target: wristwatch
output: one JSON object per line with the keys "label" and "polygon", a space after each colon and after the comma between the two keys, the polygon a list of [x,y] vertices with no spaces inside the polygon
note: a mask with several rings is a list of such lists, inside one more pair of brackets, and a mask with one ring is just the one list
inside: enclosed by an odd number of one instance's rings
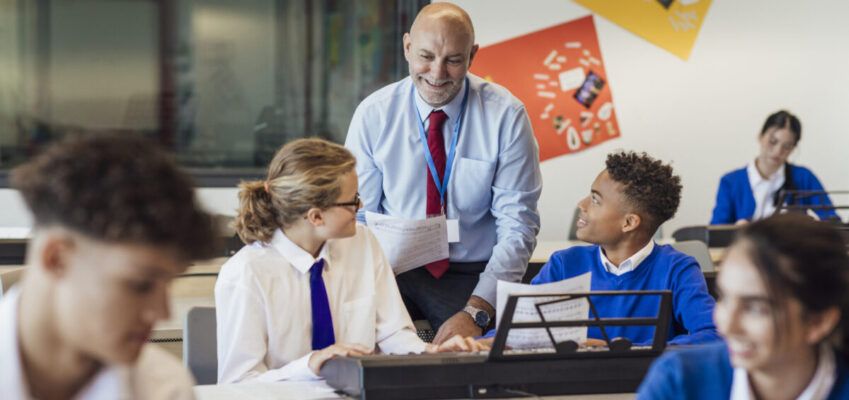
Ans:
{"label": "wristwatch", "polygon": [[489,325],[490,321],[490,317],[488,313],[483,310],[470,305],[468,305],[462,310],[471,316],[476,326],[480,327],[481,329],[485,329]]}

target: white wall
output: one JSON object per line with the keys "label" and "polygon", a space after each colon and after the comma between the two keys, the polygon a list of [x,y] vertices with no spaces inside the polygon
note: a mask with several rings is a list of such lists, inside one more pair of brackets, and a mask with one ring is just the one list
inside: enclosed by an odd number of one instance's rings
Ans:
{"label": "white wall", "polygon": [[[666,236],[679,226],[707,223],[720,174],[745,164],[757,153],[756,137],[766,115],[783,107],[799,115],[803,124],[803,138],[791,161],[813,168],[828,189],[849,189],[849,86],[849,24],[844,23],[849,11],[849,1],[825,0],[814,3],[791,0],[714,0],[689,61],[685,62],[598,16],[595,21],[623,137],[576,154],[545,161],[542,165],[544,188],[541,200],[542,225],[541,240],[564,239],[576,202],[587,193],[596,173],[602,169],[606,154],[617,149],[641,150],[672,163],[684,182],[683,200],[677,216],[665,226]],[[478,42],[483,46],[590,14],[588,10],[567,0],[538,0],[523,2],[500,0],[463,0],[455,2],[469,11],[476,28]],[[0,190],[0,226],[16,226],[29,223],[15,194]],[[204,204],[215,211],[232,214],[236,206],[235,189],[204,189],[199,192]],[[838,199],[849,205],[849,195]]]}
{"label": "white wall", "polygon": [[[622,137],[577,154],[560,157],[542,162],[544,188],[540,204],[542,219],[541,239],[565,239],[576,202],[587,193],[596,173],[603,168],[606,154],[617,149],[639,150],[671,162],[684,183],[683,199],[676,217],[664,226],[666,236],[679,226],[708,223],[719,178],[726,171],[742,166],[756,155],[758,130],[768,114],[783,107],[797,114],[803,122],[803,139],[790,161],[811,167],[829,190],[849,189],[849,68],[849,26],[843,17],[849,13],[849,1],[832,0],[813,3],[790,0],[714,0],[689,60],[685,62],[597,15],[595,22],[622,133]],[[513,0],[460,0],[455,2],[471,14],[479,44],[484,46],[590,14],[588,9],[566,0],[536,0],[518,8]],[[849,205],[849,196],[834,199]]]}

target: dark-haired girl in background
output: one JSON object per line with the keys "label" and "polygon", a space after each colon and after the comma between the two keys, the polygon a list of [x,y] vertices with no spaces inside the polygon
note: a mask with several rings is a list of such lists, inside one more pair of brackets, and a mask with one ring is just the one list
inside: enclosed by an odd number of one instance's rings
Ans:
{"label": "dark-haired girl in background", "polygon": [[[824,191],[823,186],[815,175],[807,168],[788,163],[787,159],[797,145],[801,137],[801,123],[795,115],[783,110],[770,115],[764,124],[759,137],[760,154],[745,167],[727,173],[721,179],[710,224],[731,224],[757,220],[772,215],[780,205],[782,191],[802,190],[807,191]],[[797,196],[783,201],[795,205],[816,206],[830,206],[831,202],[827,195]],[[813,208],[821,220],[839,218],[832,208]]]}
{"label": "dark-haired girl in background", "polygon": [[847,363],[847,341],[849,337],[849,263],[845,244],[838,231],[829,225],[798,214],[781,214],[753,223],[742,229],[728,253],[717,278],[718,298],[714,313],[715,324],[726,343],[669,352],[655,362],[639,390],[638,399],[849,399],[849,367]]}

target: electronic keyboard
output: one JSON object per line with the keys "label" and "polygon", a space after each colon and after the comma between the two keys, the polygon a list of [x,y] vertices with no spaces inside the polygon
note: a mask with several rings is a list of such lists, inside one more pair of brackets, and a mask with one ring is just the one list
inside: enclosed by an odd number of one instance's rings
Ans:
{"label": "electronic keyboard", "polygon": [[654,355],[590,358],[524,360],[520,361],[491,361],[485,353],[442,353],[417,355],[378,355],[334,358],[326,362],[320,372],[329,385],[348,395],[367,400],[396,399],[425,399],[494,398],[554,395],[616,393],[631,393],[635,392],[655,357]]}
{"label": "electronic keyboard", "polygon": [[[330,386],[347,395],[367,400],[398,399],[421,399],[496,398],[580,394],[631,393],[635,392],[655,358],[660,355],[665,347],[671,311],[671,291],[600,291],[579,293],[557,294],[553,301],[551,293],[510,296],[504,310],[504,318],[500,323],[490,351],[477,353],[451,353],[396,355],[370,355],[355,357],[337,357],[326,361],[320,372]],[[596,313],[592,298],[603,296],[636,296],[656,296],[660,299],[657,317],[602,318]],[[547,305],[576,300],[588,302],[591,310],[588,319],[554,321],[546,318],[543,308]],[[531,329],[546,330],[552,341],[546,348],[513,349],[506,345],[509,332],[513,329]],[[570,340],[556,342],[552,329],[575,328],[582,329],[593,325],[600,329],[606,346],[583,346]],[[651,345],[634,345],[626,338],[609,338],[604,328],[610,326],[632,326],[636,325],[654,326],[655,334]],[[515,322],[513,316],[520,298],[532,301],[539,315],[539,321]]]}

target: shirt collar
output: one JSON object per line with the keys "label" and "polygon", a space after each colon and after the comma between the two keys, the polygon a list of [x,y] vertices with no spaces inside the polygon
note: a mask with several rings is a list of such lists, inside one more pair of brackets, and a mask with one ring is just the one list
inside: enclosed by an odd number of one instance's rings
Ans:
{"label": "shirt collar", "polygon": [[753,186],[757,185],[763,182],[773,183],[777,184],[780,179],[783,185],[783,181],[785,172],[785,165],[781,165],[777,171],[767,178],[763,178],[756,165],[756,160],[751,160],[747,166],[747,172],[750,183]]}
{"label": "shirt collar", "polygon": [[729,400],[751,400],[755,399],[753,391],[748,379],[748,375],[745,369],[741,368],[734,368],[731,391]]}
{"label": "shirt collar", "polygon": [[602,263],[607,272],[614,273],[620,275],[634,270],[651,254],[655,246],[654,240],[650,240],[647,245],[642,248],[630,257],[625,260],[617,267],[607,258],[601,246],[599,246],[599,251]]}
{"label": "shirt collar", "polygon": [[17,316],[19,300],[19,293],[18,288],[13,287],[10,291],[4,294],[0,306],[0,354],[4,354],[0,359],[0,387],[3,387],[4,394],[12,398],[31,398],[24,378],[17,337]]}
{"label": "shirt collar", "polygon": [[808,400],[823,399],[827,398],[832,389],[835,382],[837,373],[836,368],[835,354],[828,344],[824,343],[820,345],[819,354],[818,365],[814,375],[811,381],[804,391],[799,395],[798,400]]}
{"label": "shirt collar", "polygon": [[[811,400],[827,398],[831,391],[835,382],[837,374],[835,357],[834,353],[829,345],[823,343],[819,349],[819,355],[817,368],[811,381],[797,398],[797,400]],[[730,400],[751,400],[756,398],[753,389],[748,378],[748,374],[745,369],[741,368],[734,368]]]}
{"label": "shirt collar", "polygon": [[466,81],[464,77],[460,90],[449,103],[441,107],[435,108],[423,100],[419,94],[411,77],[411,82],[413,86],[415,105],[419,114],[420,121],[425,121],[433,110],[441,110],[445,112],[448,117],[447,123],[454,124],[457,120],[461,111],[462,102],[465,91]]}
{"label": "shirt collar", "polygon": [[313,256],[293,242],[283,233],[281,229],[276,229],[270,243],[293,267],[302,273],[307,273],[315,262],[319,259],[324,259],[325,263],[324,267],[326,270],[329,266],[329,252],[327,242],[323,245],[319,253],[319,258],[314,258]]}

